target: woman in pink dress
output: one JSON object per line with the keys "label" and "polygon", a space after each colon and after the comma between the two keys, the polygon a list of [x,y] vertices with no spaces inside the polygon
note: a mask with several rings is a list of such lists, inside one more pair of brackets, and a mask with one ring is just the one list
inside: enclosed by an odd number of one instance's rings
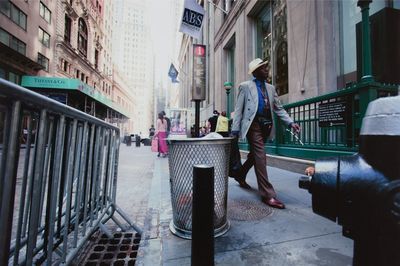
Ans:
{"label": "woman in pink dress", "polygon": [[168,152],[168,147],[166,141],[166,137],[167,137],[166,133],[167,127],[167,121],[164,119],[163,114],[159,113],[158,115],[157,124],[155,135],[158,139],[158,146],[159,152],[158,156],[160,156],[160,153],[165,158]]}

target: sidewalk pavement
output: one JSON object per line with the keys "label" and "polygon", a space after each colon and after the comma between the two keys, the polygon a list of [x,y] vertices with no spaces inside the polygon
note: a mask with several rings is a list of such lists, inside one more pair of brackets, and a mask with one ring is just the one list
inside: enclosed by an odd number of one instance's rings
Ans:
{"label": "sidewalk pavement", "polygon": [[[215,239],[215,265],[322,265],[352,265],[353,241],[342,236],[341,227],[332,222],[313,213],[311,209],[311,196],[307,191],[297,188],[299,174],[271,167],[267,167],[270,179],[276,190],[279,198],[286,204],[286,210],[279,210],[270,208],[261,202],[257,192],[257,184],[254,171],[250,170],[247,179],[253,190],[241,189],[233,179],[229,179],[228,192],[228,218],[230,222],[230,230],[224,235]],[[168,158],[157,158],[155,153],[151,153],[149,146],[136,147],[121,145],[117,204],[123,208],[129,215],[144,231],[138,254],[136,265],[152,266],[157,265],[191,265],[191,241],[174,236],[169,229],[169,224],[172,218],[172,214],[169,181]]]}

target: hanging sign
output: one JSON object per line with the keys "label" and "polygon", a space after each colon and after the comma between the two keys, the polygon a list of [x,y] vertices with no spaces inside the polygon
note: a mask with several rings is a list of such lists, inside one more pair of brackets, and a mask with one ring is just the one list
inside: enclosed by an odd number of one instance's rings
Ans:
{"label": "hanging sign", "polygon": [[196,39],[199,39],[201,36],[201,31],[202,23],[204,16],[205,12],[203,8],[195,1],[197,0],[185,0],[183,13],[182,20],[180,28],[180,32],[186,33]]}

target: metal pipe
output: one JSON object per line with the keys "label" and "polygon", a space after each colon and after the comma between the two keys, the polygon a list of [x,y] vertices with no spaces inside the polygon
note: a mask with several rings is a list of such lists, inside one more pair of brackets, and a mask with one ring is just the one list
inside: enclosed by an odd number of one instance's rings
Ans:
{"label": "metal pipe", "polygon": [[[79,220],[80,204],[81,182],[82,178],[80,174],[81,173],[82,161],[82,157],[80,156],[76,156],[75,159],[74,175],[73,180],[74,180],[76,184],[75,195],[74,206],[75,204],[74,210],[78,218],[79,219],[75,219],[74,225],[74,229],[72,245],[75,249],[77,242],[78,238]],[[77,154],[81,155],[82,151],[83,139],[83,129],[81,125],[78,126],[77,139],[77,145],[76,150],[77,148],[76,154]]]}
{"label": "metal pipe", "polygon": [[12,104],[11,117],[9,132],[9,136],[7,144],[7,153],[2,156],[6,157],[4,170],[4,175],[2,191],[0,215],[1,219],[0,220],[0,265],[8,265],[8,251],[10,246],[12,227],[12,222],[14,207],[16,181],[17,167],[19,154],[19,150],[17,147],[19,144],[19,138],[21,130],[21,101],[17,101]]}
{"label": "metal pipe", "polygon": [[65,261],[67,255],[68,243],[68,234],[70,219],[69,221],[71,208],[72,187],[73,179],[74,157],[75,154],[76,140],[78,122],[75,118],[73,121],[71,140],[71,143],[69,143],[69,150],[70,148],[68,159],[67,171],[66,180],[67,184],[66,195],[67,199],[66,208],[66,214],[65,223],[66,225],[64,229],[63,236],[63,245],[62,252],[63,250],[62,262],[66,262]]}
{"label": "metal pipe", "polygon": [[27,130],[28,132],[26,142],[26,150],[25,157],[24,161],[25,161],[22,180],[21,192],[21,196],[20,200],[17,227],[15,246],[16,251],[14,255],[14,265],[18,265],[18,263],[21,235],[22,226],[24,215],[24,209],[25,205],[27,188],[28,178],[28,173],[30,162],[31,141],[31,137],[32,117],[28,115],[27,122]]}
{"label": "metal pipe", "polygon": [[[123,219],[141,234],[141,230],[135,226],[123,212],[115,205],[119,144],[119,129],[95,118],[86,115],[72,108],[68,108],[52,100],[0,79],[0,87],[8,90],[0,90],[0,96],[10,100],[13,110],[7,107],[7,100],[0,104],[1,111],[7,113],[4,123],[3,154],[0,166],[0,211],[2,219],[0,219],[0,234],[7,236],[0,239],[1,250],[5,251],[0,254],[0,264],[28,265],[37,264],[54,265],[53,257],[57,257],[56,262],[69,264],[89,238],[91,234],[107,221],[112,220],[122,229],[127,228],[114,216],[116,208]],[[31,115],[28,118],[28,133],[26,141],[26,152],[22,174],[18,175],[17,166],[20,148],[19,141],[22,123],[26,118],[22,116],[23,112]],[[13,205],[15,196],[20,199],[17,221],[17,232],[11,248]],[[22,179],[21,189],[16,190],[17,176]],[[33,134],[35,137],[34,146],[31,146]],[[25,252],[26,256],[22,258],[21,254]],[[4,199],[13,197],[11,201]],[[37,115],[39,123],[35,119]],[[36,133],[32,133],[37,128]]]}
{"label": "metal pipe", "polygon": [[39,219],[38,219],[40,208],[40,203],[42,183],[43,170],[44,166],[45,148],[45,140],[47,124],[48,117],[47,116],[47,109],[42,109],[40,116],[39,128],[37,140],[37,147],[34,165],[34,173],[33,180],[31,204],[31,208],[29,218],[29,222],[27,250],[26,257],[27,265],[31,265],[33,261],[33,250],[35,250],[38,233]]}
{"label": "metal pipe", "polygon": [[56,217],[57,191],[62,172],[63,152],[64,145],[65,125],[65,116],[61,115],[57,125],[57,130],[55,142],[55,152],[53,172],[51,184],[51,189],[49,194],[49,198],[50,202],[48,220],[49,226],[47,238],[47,265],[50,265],[52,261],[53,241],[54,237],[54,230]]}
{"label": "metal pipe", "polygon": [[[94,139],[95,126],[94,124],[91,126],[90,133],[89,156],[88,161],[86,181],[86,191],[84,197],[84,221],[86,221],[87,211],[88,206],[87,206],[90,202],[90,190],[91,178],[93,159]],[[86,234],[86,223],[84,223],[83,230],[83,234]],[[91,214],[90,216],[90,223],[91,225],[92,221],[93,216]]]}
{"label": "metal pipe", "polygon": [[191,260],[191,265],[195,266],[214,265],[214,221],[213,217],[214,213],[214,167],[209,165],[193,165],[193,192],[192,215],[192,245],[191,249],[192,253]]}

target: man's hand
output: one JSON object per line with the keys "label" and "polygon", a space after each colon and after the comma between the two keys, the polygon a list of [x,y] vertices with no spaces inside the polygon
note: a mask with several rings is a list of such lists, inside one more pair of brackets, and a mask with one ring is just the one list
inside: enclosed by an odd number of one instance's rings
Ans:
{"label": "man's hand", "polygon": [[291,127],[295,132],[295,133],[299,133],[300,131],[300,127],[297,123],[293,123],[292,122]]}
{"label": "man's hand", "polygon": [[313,176],[315,172],[315,168],[311,166],[309,168],[308,166],[305,170],[305,174],[308,176]]}

